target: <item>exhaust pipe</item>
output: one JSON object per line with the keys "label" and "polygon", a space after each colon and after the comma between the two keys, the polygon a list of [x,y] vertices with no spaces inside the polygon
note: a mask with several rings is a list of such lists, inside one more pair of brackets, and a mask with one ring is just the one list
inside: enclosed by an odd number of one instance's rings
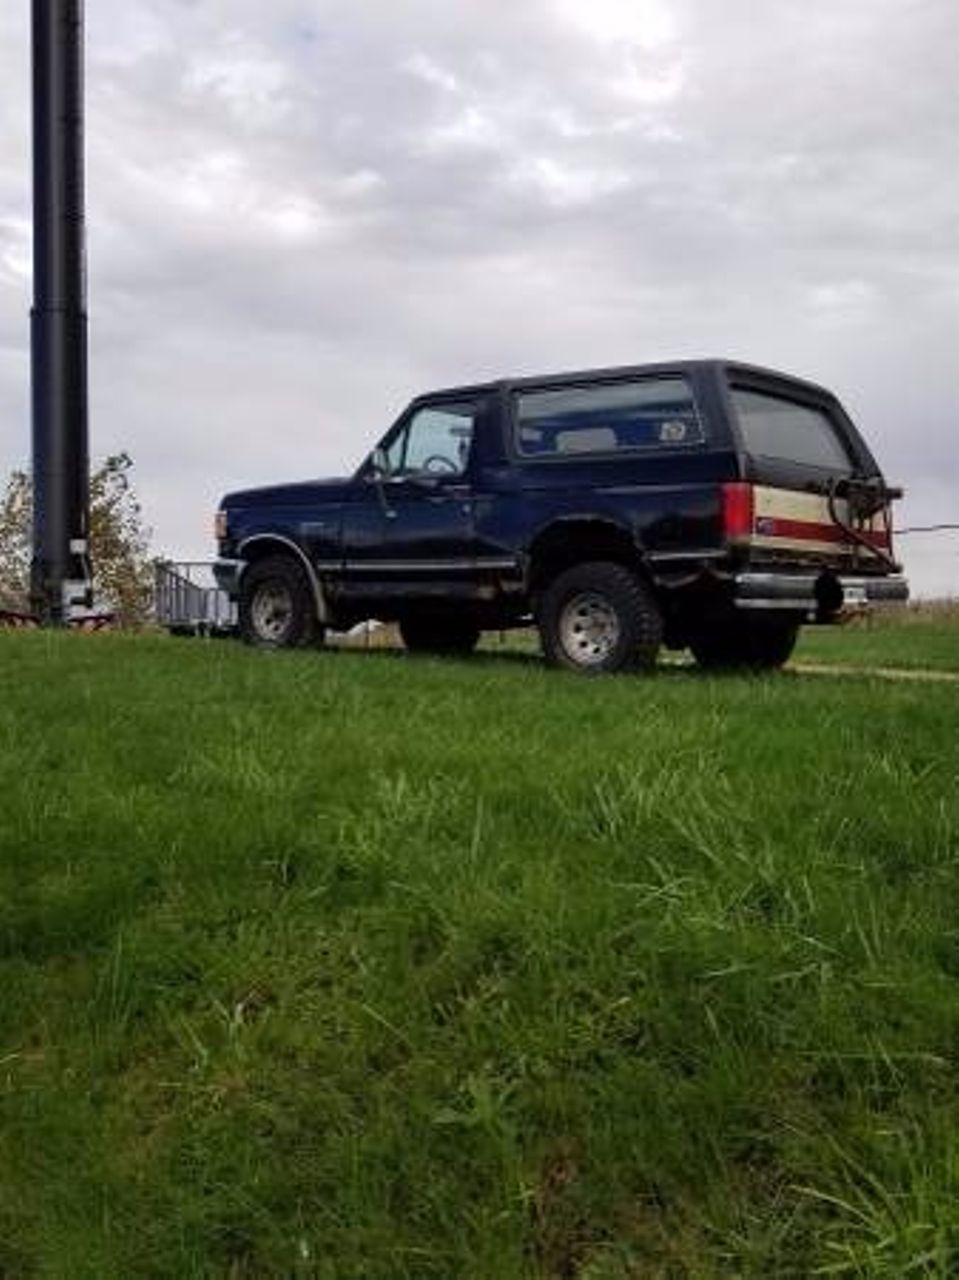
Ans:
{"label": "exhaust pipe", "polygon": [[88,399],[84,205],[83,68],[83,0],[32,0],[33,106],[34,299],[31,320],[32,442],[34,500],[31,602],[35,613],[47,626],[66,626],[72,606],[93,604],[88,542],[89,514]]}

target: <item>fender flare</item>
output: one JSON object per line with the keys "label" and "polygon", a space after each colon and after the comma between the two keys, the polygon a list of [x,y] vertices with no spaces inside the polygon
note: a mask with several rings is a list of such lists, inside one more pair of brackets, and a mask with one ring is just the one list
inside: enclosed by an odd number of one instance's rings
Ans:
{"label": "fender flare", "polygon": [[657,579],[645,547],[634,528],[608,515],[585,511],[556,516],[544,521],[527,541],[523,549],[521,559],[525,579],[529,581],[538,541],[549,536],[551,532],[569,527],[593,527],[598,530],[610,533],[628,543],[635,555],[636,564],[654,583]]}
{"label": "fender flare", "polygon": [[329,621],[330,613],[322,585],[314,567],[301,547],[288,537],[275,533],[261,533],[246,538],[237,546],[237,557],[244,564],[240,574],[240,582],[250,562],[244,555],[245,550],[255,544],[266,543],[278,544],[294,553],[306,572],[314,598],[316,614],[319,621],[325,623]]}

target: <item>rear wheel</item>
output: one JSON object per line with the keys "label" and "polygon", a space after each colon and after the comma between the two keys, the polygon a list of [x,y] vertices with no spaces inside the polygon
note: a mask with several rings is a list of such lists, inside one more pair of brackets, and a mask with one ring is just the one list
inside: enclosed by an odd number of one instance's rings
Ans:
{"label": "rear wheel", "polygon": [[780,619],[764,617],[751,617],[745,614],[707,624],[690,642],[690,647],[697,662],[703,668],[713,670],[749,670],[756,671],[773,670],[783,666],[792,654],[798,636],[799,622],[793,619]]}
{"label": "rear wheel", "polygon": [[544,655],[549,664],[591,676],[627,670],[649,670],[655,665],[663,635],[663,619],[656,600],[639,575],[624,565],[612,562],[596,561],[576,565],[558,575],[544,591],[537,614]]}
{"label": "rear wheel", "polygon": [[398,625],[405,648],[411,652],[451,656],[470,654],[475,648],[480,638],[480,628],[467,619],[449,618],[430,618],[421,617],[404,619]]}
{"label": "rear wheel", "polygon": [[241,580],[238,615],[239,630],[242,638],[249,644],[266,649],[305,647],[322,640],[323,629],[316,616],[315,599],[305,571],[297,561],[287,556],[273,556],[253,563],[245,572]]}

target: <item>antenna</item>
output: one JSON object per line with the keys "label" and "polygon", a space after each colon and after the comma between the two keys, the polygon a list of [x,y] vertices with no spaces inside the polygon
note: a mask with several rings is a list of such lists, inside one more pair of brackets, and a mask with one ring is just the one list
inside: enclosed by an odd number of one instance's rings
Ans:
{"label": "antenna", "polygon": [[34,302],[31,318],[33,483],[34,489],[33,557],[31,575],[31,606],[46,626],[64,626],[69,620],[71,606],[93,603],[88,545],[89,487],[86,284],[85,276],[83,70],[83,0],[32,0],[34,223]]}

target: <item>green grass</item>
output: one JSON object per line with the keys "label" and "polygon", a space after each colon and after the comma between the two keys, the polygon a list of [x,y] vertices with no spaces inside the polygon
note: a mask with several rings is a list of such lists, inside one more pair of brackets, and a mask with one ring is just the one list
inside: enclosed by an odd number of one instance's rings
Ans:
{"label": "green grass", "polygon": [[519,654],[443,663],[382,654],[257,655],[230,644],[96,636],[0,635],[0,1277],[290,1277],[621,1280],[652,1276],[954,1276],[959,1268],[959,689],[802,676],[707,679],[685,670],[594,683],[547,671]]}
{"label": "green grass", "polygon": [[803,630],[795,659],[842,665],[880,667],[907,670],[925,669],[935,671],[959,672],[959,609],[954,605],[916,605],[900,611],[894,611],[841,627],[808,627]]}
{"label": "green grass", "polygon": [[[959,604],[943,602],[888,609],[838,625],[803,627],[793,659],[794,663],[907,671],[959,673]],[[536,654],[540,649],[538,637],[533,630],[486,634],[482,646],[486,652],[517,652]],[[693,662],[689,652],[673,653],[666,651],[664,661],[670,665]],[[378,643],[399,648],[400,640],[385,632]]]}

